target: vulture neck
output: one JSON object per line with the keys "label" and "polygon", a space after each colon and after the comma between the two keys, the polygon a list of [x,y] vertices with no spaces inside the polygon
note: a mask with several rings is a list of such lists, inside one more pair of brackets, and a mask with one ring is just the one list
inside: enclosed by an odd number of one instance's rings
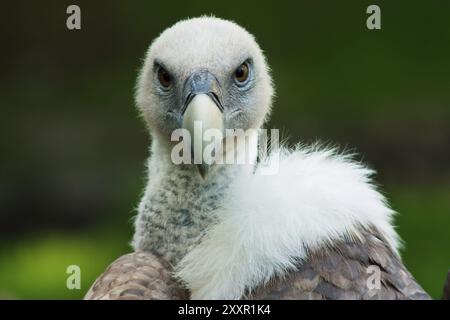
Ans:
{"label": "vulture neck", "polygon": [[[174,266],[194,247],[200,243],[210,226],[218,222],[220,217],[216,213],[227,189],[236,177],[252,171],[255,164],[216,164],[205,180],[202,178],[196,166],[187,164],[175,165],[171,159],[171,146],[160,139],[154,137],[151,149],[151,155],[148,161],[148,180],[145,192],[141,200],[135,225],[135,233],[133,241],[135,251],[150,251],[163,257]],[[257,143],[248,144],[247,148],[255,151],[250,153],[256,158]],[[249,139],[253,142],[257,141]]]}

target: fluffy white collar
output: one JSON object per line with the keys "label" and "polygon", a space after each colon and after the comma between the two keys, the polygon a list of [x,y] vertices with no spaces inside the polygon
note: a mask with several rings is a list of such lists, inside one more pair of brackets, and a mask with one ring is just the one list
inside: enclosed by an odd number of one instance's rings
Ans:
{"label": "fluffy white collar", "polygon": [[176,269],[176,275],[182,279],[191,291],[193,299],[239,299],[247,289],[251,289],[266,282],[274,275],[280,275],[294,268],[294,262],[305,258],[309,249],[315,249],[346,237],[360,238],[358,229],[361,225],[375,227],[387,240],[395,252],[399,247],[399,239],[391,223],[394,212],[387,205],[385,199],[371,183],[370,177],[374,172],[346,156],[338,154],[333,150],[326,150],[315,147],[304,148],[298,147],[293,151],[282,150],[269,157],[279,157],[279,172],[274,175],[260,175],[260,167],[253,173],[242,174],[233,182],[216,213],[220,218],[220,222],[210,228],[202,242],[185,256]]}

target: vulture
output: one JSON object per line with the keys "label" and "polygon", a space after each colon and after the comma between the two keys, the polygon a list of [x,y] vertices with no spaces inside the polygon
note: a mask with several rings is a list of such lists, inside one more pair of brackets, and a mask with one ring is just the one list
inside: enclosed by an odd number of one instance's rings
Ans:
{"label": "vulture", "polygon": [[[259,150],[259,136],[271,110],[274,88],[266,58],[253,36],[243,28],[233,22],[210,16],[182,20],[161,33],[150,45],[137,81],[135,101],[151,135],[151,148],[148,163],[148,179],[134,223],[133,252],[119,258],[96,280],[84,299],[430,299],[429,295],[422,289],[402,262],[399,253],[401,242],[392,222],[394,212],[372,182],[373,171],[350,156],[317,144],[272,148],[261,157]],[[247,158],[243,163],[225,163],[209,161],[207,156],[199,161],[174,162],[177,146],[186,139],[189,152],[179,152],[189,160],[195,158],[198,143],[189,142],[189,134],[194,137],[198,122],[204,128],[219,131],[251,132],[241,143],[229,143],[222,139],[212,147],[213,155],[223,152],[229,154],[245,149]],[[173,139],[177,130],[190,133],[181,139]],[[271,174],[267,172],[274,163],[277,167]]]}

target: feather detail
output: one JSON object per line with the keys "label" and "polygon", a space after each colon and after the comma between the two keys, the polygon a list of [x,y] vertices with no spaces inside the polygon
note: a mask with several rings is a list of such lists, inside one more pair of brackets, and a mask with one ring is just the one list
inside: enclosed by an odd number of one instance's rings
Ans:
{"label": "feather detail", "polygon": [[295,268],[299,261],[306,259],[308,251],[315,250],[343,239],[363,239],[358,226],[372,226],[377,229],[395,254],[399,246],[398,237],[391,224],[394,212],[387,206],[385,199],[376,189],[370,179],[373,171],[354,161],[348,156],[339,154],[333,149],[322,149],[316,145],[308,148],[298,146],[292,152],[284,148],[277,152],[272,152],[271,157],[277,157],[279,162],[279,173],[272,175],[261,175],[258,167],[255,173],[242,174],[236,177],[222,198],[222,203],[214,213],[221,220],[209,229],[202,242],[186,255],[176,269],[177,274],[187,285],[195,299],[239,299],[244,292],[270,280],[274,275],[281,275]]}
{"label": "feather detail", "polygon": [[122,256],[111,264],[102,275],[98,277],[85,296],[84,300],[152,300],[156,299],[161,300],[173,300],[184,299],[188,296],[186,291],[172,278],[169,265],[160,258],[150,253],[144,252],[136,252]]}

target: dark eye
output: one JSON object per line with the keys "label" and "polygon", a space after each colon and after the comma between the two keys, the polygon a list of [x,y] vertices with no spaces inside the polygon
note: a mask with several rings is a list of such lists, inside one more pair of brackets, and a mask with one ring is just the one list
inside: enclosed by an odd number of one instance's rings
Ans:
{"label": "dark eye", "polygon": [[234,75],[236,80],[238,83],[242,83],[246,81],[248,79],[249,73],[249,67],[247,63],[245,62],[239,66],[236,70]]}
{"label": "dark eye", "polygon": [[158,71],[158,80],[163,87],[166,88],[170,87],[170,86],[172,83],[172,78],[171,76],[164,68],[160,67]]}

